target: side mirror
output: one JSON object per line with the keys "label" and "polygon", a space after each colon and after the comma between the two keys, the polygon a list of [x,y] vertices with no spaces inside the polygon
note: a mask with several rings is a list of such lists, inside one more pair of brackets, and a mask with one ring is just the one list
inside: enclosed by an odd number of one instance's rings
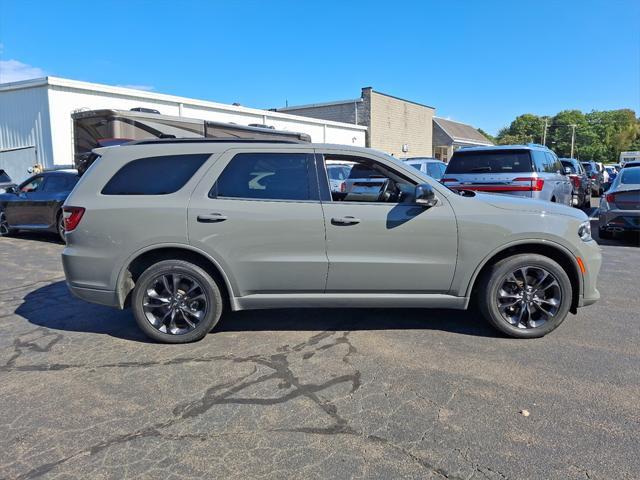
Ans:
{"label": "side mirror", "polygon": [[565,167],[564,169],[564,173],[567,174],[571,174],[572,172],[571,173],[571,168],[569,167]]}
{"label": "side mirror", "polygon": [[434,207],[437,203],[437,199],[434,192],[432,188],[429,184],[420,184],[415,187],[415,203],[422,206],[427,207]]}
{"label": "side mirror", "polygon": [[5,189],[6,194],[7,193],[18,194],[18,188],[15,186],[10,186]]}

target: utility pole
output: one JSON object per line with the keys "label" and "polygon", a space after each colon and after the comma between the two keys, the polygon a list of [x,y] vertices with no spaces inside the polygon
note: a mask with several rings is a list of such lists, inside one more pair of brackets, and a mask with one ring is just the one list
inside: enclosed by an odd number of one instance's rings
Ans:
{"label": "utility pole", "polygon": [[547,118],[545,118],[544,123],[543,138],[542,136],[543,142],[542,140],[543,146],[546,146],[546,138],[548,125],[548,121]]}
{"label": "utility pole", "polygon": [[571,151],[570,158],[574,158],[575,137],[576,124],[573,124],[569,126],[572,128],[571,147]]}

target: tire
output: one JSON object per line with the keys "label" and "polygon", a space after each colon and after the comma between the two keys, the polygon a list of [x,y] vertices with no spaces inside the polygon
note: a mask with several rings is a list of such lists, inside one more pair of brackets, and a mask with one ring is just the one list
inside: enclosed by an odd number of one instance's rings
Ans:
{"label": "tire", "polygon": [[591,204],[591,196],[586,194],[585,193],[583,205],[583,208],[590,208]]}
{"label": "tire", "polygon": [[131,301],[134,316],[139,327],[149,338],[159,342],[176,344],[193,342],[202,339],[219,321],[224,307],[220,289],[215,280],[202,268],[192,263],[181,260],[165,260],[151,266],[143,272],[136,282]]}
{"label": "tire", "polygon": [[598,230],[598,234],[600,239],[612,239],[615,237],[614,236],[613,232],[608,231],[604,229],[599,228]]}
{"label": "tire", "polygon": [[0,237],[7,236],[9,236],[16,232],[15,231],[15,230],[10,228],[8,223],[6,217],[5,213],[2,211],[0,211]]}
{"label": "tire", "polygon": [[[478,295],[478,305],[483,315],[492,326],[506,335],[517,338],[536,338],[544,336],[559,326],[568,314],[572,299],[572,285],[566,272],[557,262],[545,256],[537,254],[519,254],[501,260],[487,270],[481,279]],[[543,272],[548,275],[541,283],[537,296],[531,291],[526,291],[525,285],[522,281],[522,271],[526,272],[527,284],[534,284],[543,277]],[[538,305],[553,315],[545,315]],[[517,281],[511,282],[507,279],[511,276]],[[518,295],[523,296],[521,301],[516,300]],[[503,315],[498,304],[502,304]],[[557,305],[553,305],[551,301],[557,301]],[[515,306],[505,308],[508,304]],[[518,321],[522,316],[522,324]]]}
{"label": "tire", "polygon": [[64,219],[62,211],[59,211],[56,218],[56,223],[57,233],[59,237],[63,243],[66,243],[66,237],[64,223]]}

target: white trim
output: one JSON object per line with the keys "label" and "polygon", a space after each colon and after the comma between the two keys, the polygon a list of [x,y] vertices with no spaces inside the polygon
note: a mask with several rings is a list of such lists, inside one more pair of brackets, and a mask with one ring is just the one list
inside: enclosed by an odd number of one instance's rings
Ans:
{"label": "white trim", "polygon": [[202,100],[134,89],[67,79],[49,76],[37,79],[14,82],[0,85],[0,92],[44,86],[59,87],[85,91],[106,93],[149,100],[153,100],[189,106],[201,107],[231,112],[236,112],[264,116],[275,119],[290,120],[313,125],[326,125],[355,130],[366,131],[367,127],[346,123],[324,120],[278,112],[240,106],[236,106]]}

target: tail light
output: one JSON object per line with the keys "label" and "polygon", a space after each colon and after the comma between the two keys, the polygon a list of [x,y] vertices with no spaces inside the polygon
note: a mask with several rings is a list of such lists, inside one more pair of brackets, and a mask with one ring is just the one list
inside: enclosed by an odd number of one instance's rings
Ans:
{"label": "tail light", "polygon": [[86,208],[80,207],[65,206],[63,208],[64,224],[66,232],[70,232],[76,229],[82,218]]}
{"label": "tail light", "polygon": [[570,179],[572,183],[576,188],[580,187],[581,183],[581,179],[579,176],[575,175],[571,175],[570,178]]}
{"label": "tail light", "polygon": [[342,193],[346,193],[346,182],[341,182],[340,185],[340,192]]}
{"label": "tail light", "polygon": [[605,198],[608,203],[615,203],[615,194],[607,194]]}
{"label": "tail light", "polygon": [[515,182],[519,181],[521,182],[528,181],[526,182],[531,182],[530,190],[533,191],[540,191],[543,189],[544,183],[544,179],[535,177],[519,177],[512,180]]}

